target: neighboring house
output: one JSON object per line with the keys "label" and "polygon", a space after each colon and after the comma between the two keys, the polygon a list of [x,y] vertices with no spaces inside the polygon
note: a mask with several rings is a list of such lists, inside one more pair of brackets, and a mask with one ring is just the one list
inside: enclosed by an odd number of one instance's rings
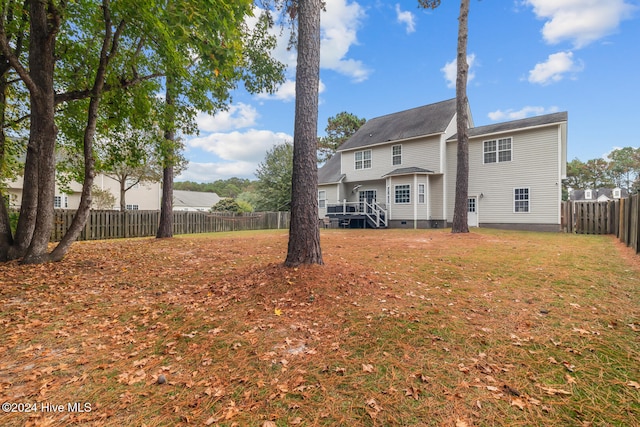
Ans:
{"label": "neighboring house", "polygon": [[[125,198],[127,209],[132,210],[160,210],[161,188],[160,183],[154,182],[145,182],[137,184],[126,192]],[[53,203],[55,208],[64,209],[77,209],[79,205],[82,185],[76,182],[72,182],[68,185],[70,192],[65,192],[56,184]],[[119,210],[120,204],[120,186],[119,182],[103,174],[98,174],[94,180],[94,186],[103,190],[108,190],[115,198],[114,206],[110,209]],[[16,209],[20,209],[23,185],[23,180],[21,177],[15,181],[9,183],[7,191],[10,199],[10,207]]]}
{"label": "neighboring house", "polygon": [[202,192],[178,190],[173,190],[173,211],[208,211],[222,199],[216,193],[208,192]]}
{"label": "neighboring house", "polygon": [[625,189],[619,188],[601,188],[597,189],[575,190],[569,190],[569,201],[604,202],[622,198],[626,198],[629,196],[629,192]]}
{"label": "neighboring house", "polygon": [[[453,99],[371,119],[365,123],[318,172],[319,184],[318,188],[319,216],[337,219],[345,226],[424,228],[444,227],[450,225],[453,219],[457,156],[456,121],[456,100]],[[541,116],[475,128],[469,112],[469,160],[468,221],[471,226],[559,231],[561,222],[561,181],[566,176],[567,112]]]}

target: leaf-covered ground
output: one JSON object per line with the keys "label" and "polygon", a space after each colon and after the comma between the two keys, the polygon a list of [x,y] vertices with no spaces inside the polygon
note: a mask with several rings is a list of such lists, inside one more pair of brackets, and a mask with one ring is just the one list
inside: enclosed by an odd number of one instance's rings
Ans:
{"label": "leaf-covered ground", "polygon": [[0,265],[0,401],[4,403],[0,426],[88,425],[123,426],[196,425],[245,426],[640,426],[640,259],[612,237],[478,230],[468,235],[453,235],[446,230],[322,230],[324,265],[293,269],[282,268],[288,236],[282,232],[256,232],[180,237],[169,240],[141,239],[77,243],[62,263],[37,266]]}

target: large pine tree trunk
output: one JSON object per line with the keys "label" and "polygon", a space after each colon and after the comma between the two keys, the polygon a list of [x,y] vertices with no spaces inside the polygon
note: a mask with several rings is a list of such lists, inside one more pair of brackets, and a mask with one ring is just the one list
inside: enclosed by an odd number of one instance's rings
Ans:
{"label": "large pine tree trunk", "polygon": [[468,147],[468,120],[467,107],[468,103],[466,90],[468,73],[467,50],[469,0],[461,0],[458,34],[457,59],[456,97],[457,105],[457,162],[455,202],[452,229],[452,233],[468,233],[468,178],[469,174]]}
{"label": "large pine tree trunk", "polygon": [[[54,50],[59,18],[47,2],[32,0],[29,7],[30,24],[29,74],[33,82],[35,91],[30,88],[30,139],[29,145],[37,150],[28,152],[27,155],[37,154],[37,214],[31,242],[23,259],[23,263],[39,263],[48,261],[48,245],[53,224],[55,185],[55,147],[57,131],[54,120],[55,114],[54,67],[55,67]],[[28,183],[25,175],[25,188],[34,183]]]}
{"label": "large pine tree trunk", "polygon": [[289,267],[305,264],[323,264],[320,242],[318,221],[317,182],[317,164],[316,159],[317,137],[319,75],[320,63],[320,17],[322,0],[299,0],[298,5],[298,55],[297,60],[293,166],[292,183],[291,216],[288,250],[285,265]]}

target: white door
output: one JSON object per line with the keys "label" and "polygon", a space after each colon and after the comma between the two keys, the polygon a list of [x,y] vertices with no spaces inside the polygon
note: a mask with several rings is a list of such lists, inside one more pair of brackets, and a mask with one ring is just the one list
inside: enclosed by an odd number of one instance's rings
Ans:
{"label": "white door", "polygon": [[477,207],[478,209],[477,202],[478,201],[477,197],[469,197],[468,200],[468,226],[471,227],[477,227],[478,225],[478,216]]}

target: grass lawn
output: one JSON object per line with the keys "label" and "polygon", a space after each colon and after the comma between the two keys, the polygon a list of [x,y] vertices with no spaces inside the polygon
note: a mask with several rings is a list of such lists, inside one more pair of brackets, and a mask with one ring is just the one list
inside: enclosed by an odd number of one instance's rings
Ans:
{"label": "grass lawn", "polygon": [[172,426],[177,425],[266,426],[640,426],[640,257],[611,237],[474,229],[469,235],[453,235],[447,230],[322,230],[324,265],[285,270],[283,266],[288,236],[283,231],[229,233],[179,237],[170,240],[138,239],[76,243],[63,263],[36,266],[0,265],[0,402],[8,402],[0,416],[1,426]]}

